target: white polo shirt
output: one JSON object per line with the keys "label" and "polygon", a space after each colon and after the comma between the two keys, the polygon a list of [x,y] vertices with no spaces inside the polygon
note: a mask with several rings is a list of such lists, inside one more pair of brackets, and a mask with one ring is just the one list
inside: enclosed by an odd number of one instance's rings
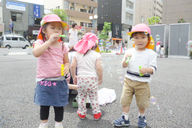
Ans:
{"label": "white polo shirt", "polygon": [[[134,48],[131,48],[126,51],[125,55],[128,53],[132,55],[131,58],[128,63],[127,71],[131,72],[132,73],[139,74],[139,66],[147,68],[151,67],[153,70],[153,74],[157,68],[157,55],[153,50],[149,49],[146,48],[144,51],[139,51]],[[149,77],[142,77],[133,75],[129,73],[126,73],[125,77],[129,78],[129,79],[138,81],[143,82],[150,82],[151,80],[151,76]],[[124,56],[123,61],[125,58],[125,56]]]}

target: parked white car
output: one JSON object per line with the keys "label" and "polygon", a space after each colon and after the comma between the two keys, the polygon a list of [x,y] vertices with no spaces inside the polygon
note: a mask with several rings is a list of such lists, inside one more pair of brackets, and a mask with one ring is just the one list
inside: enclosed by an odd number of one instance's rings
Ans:
{"label": "parked white car", "polygon": [[23,36],[12,34],[8,34],[6,35],[2,35],[0,38],[1,47],[12,48],[22,48],[24,49],[30,46],[30,44]]}

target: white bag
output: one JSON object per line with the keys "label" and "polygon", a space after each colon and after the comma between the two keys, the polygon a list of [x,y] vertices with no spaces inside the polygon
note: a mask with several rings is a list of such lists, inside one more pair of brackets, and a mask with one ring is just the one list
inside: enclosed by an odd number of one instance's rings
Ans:
{"label": "white bag", "polygon": [[109,103],[111,103],[116,100],[116,94],[114,89],[111,89],[103,88],[99,90],[98,93],[98,97],[99,105],[105,105]]}

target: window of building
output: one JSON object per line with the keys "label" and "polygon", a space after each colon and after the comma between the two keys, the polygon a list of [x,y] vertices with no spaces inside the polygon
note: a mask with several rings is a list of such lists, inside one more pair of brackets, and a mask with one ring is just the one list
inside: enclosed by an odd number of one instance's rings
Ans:
{"label": "window of building", "polygon": [[41,19],[42,18],[35,18],[34,23],[34,24],[39,25],[40,25]]}
{"label": "window of building", "polygon": [[89,24],[85,22],[80,22],[80,26],[87,27],[89,26]]}
{"label": "window of building", "polygon": [[11,17],[12,21],[22,21],[22,15],[24,14],[16,12],[11,12]]}
{"label": "window of building", "polygon": [[133,23],[133,14],[127,13],[126,14],[126,23],[130,24],[131,26]]}
{"label": "window of building", "polygon": [[75,10],[75,4],[73,3],[71,3],[70,10]]}
{"label": "window of building", "polygon": [[87,10],[85,9],[80,9],[80,12],[87,12]]}
{"label": "window of building", "polygon": [[70,10],[74,10],[74,7],[70,7]]}
{"label": "window of building", "polygon": [[132,9],[133,9],[133,3],[131,1],[127,0],[126,1],[126,7]]}
{"label": "window of building", "polygon": [[91,7],[89,7],[89,11],[88,12],[92,14],[93,14],[94,9]]}
{"label": "window of building", "polygon": [[84,23],[84,26],[87,27],[88,27],[88,23]]}
{"label": "window of building", "polygon": [[60,6],[56,6],[56,9],[60,9]]}
{"label": "window of building", "polygon": [[88,23],[88,27],[92,27],[93,26],[92,23]]}
{"label": "window of building", "polygon": [[12,21],[16,21],[16,13],[11,13],[11,17]]}
{"label": "window of building", "polygon": [[84,22],[80,22],[80,26],[84,26]]}

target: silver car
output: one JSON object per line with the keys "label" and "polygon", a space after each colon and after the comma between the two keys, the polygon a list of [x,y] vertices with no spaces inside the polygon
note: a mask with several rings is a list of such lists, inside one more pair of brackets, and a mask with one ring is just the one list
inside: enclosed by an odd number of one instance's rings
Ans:
{"label": "silver car", "polygon": [[0,45],[1,47],[12,48],[22,48],[24,49],[30,46],[30,44],[23,36],[12,34],[8,34],[6,35],[2,35],[0,38]]}

